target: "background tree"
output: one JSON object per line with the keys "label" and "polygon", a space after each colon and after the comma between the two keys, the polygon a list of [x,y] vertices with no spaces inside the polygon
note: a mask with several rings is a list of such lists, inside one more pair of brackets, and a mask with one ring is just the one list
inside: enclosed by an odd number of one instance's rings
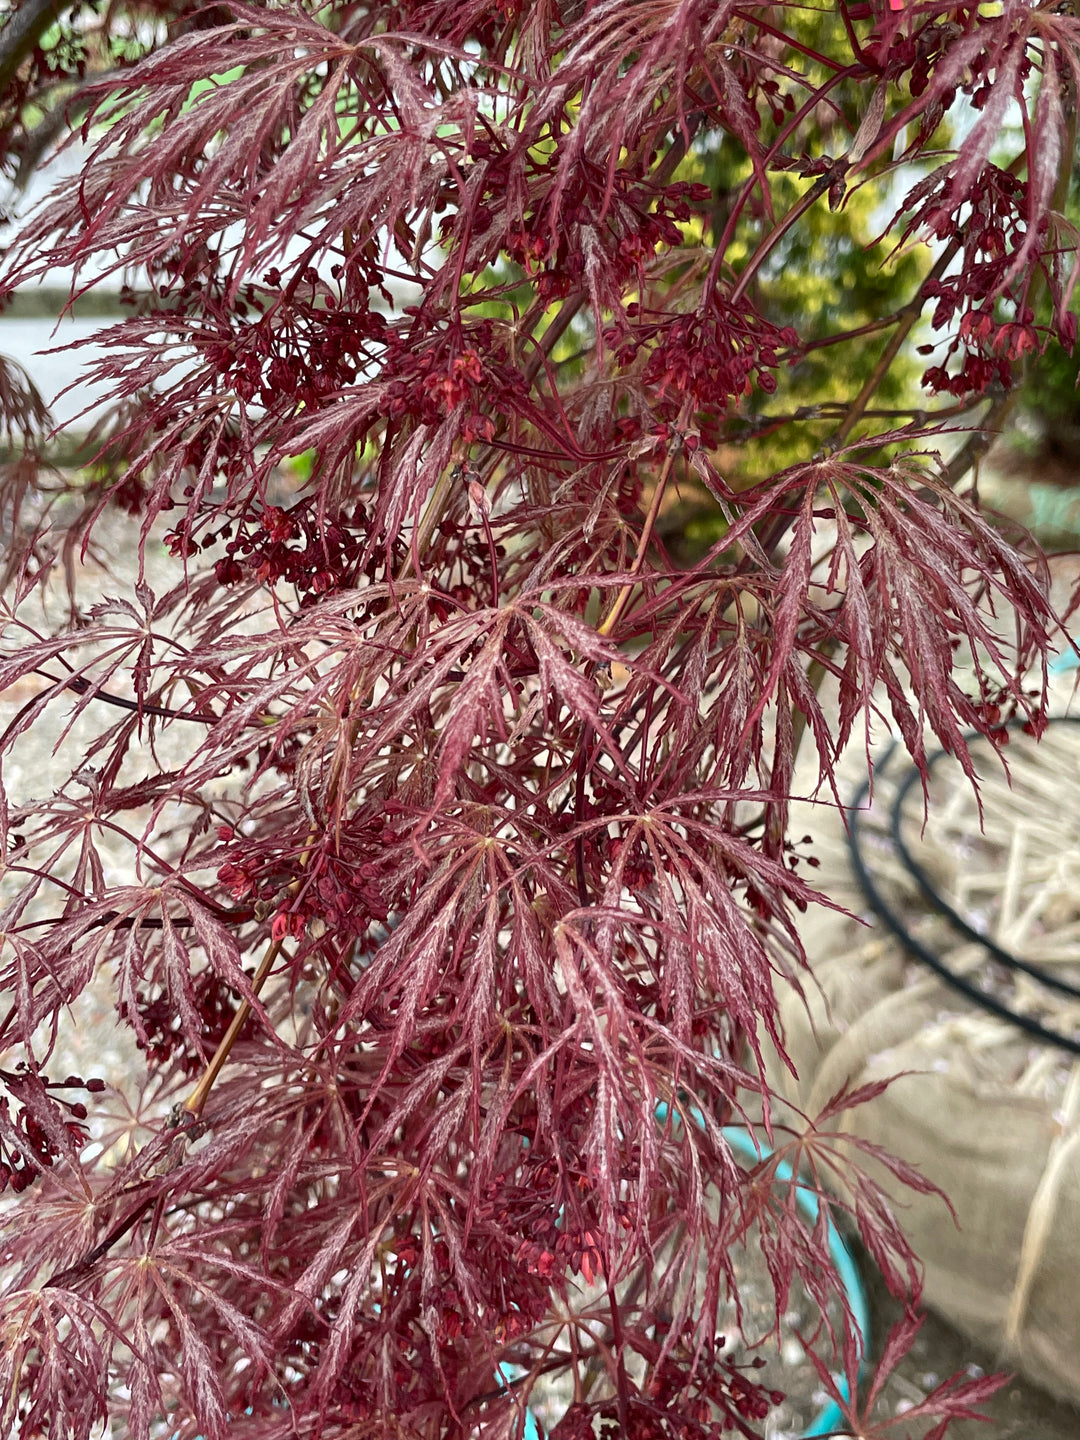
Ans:
{"label": "background tree", "polygon": [[[839,1287],[826,1249],[825,1214],[847,1208],[891,1287],[914,1304],[918,1273],[888,1206],[835,1126],[843,1095],[803,1133],[772,1128],[765,1041],[783,1051],[772,984],[802,965],[796,914],[815,900],[785,822],[799,737],[808,731],[826,795],[839,753],[877,705],[921,764],[928,731],[970,767],[964,732],[995,734],[1016,709],[1042,723],[1029,676],[1053,624],[1041,579],[958,490],[1026,354],[1074,337],[1072,232],[1061,217],[1075,141],[1078,21],[1044,5],[741,5],[727,1],[333,4],[81,7],[54,45],[20,52],[5,134],[13,168],[31,151],[51,54],[92,50],[108,73],[85,88],[87,161],[19,232],[6,291],[70,265],[79,286],[120,273],[132,314],[105,332],[91,372],[113,389],[91,468],[54,474],[41,459],[36,408],[14,381],[0,392],[27,451],[5,470],[7,686],[32,673],[46,682],[1,737],[7,748],[51,705],[122,712],[46,801],[5,800],[7,1045],[0,1123],[4,1181],[19,1197],[3,1217],[4,1418],[24,1435],[86,1435],[107,1417],[134,1435],[521,1435],[534,1387],[562,1374],[575,1398],[557,1436],[693,1437],[756,1432],[771,1399],[723,1353],[716,1326],[739,1242],[756,1234],[775,1281],[778,1322],[796,1277],[825,1310]],[[137,1131],[69,1096],[102,1080],[50,1080],[45,1069],[60,1018],[104,966],[147,1063]],[[146,582],[45,626],[34,599],[117,506],[175,557],[175,585],[158,594]],[[849,1186],[812,1227],[773,1178],[782,1159]],[[657,528],[673,493],[696,486],[710,507],[693,552],[673,560]],[[772,1137],[776,1152],[749,1167],[735,1158],[721,1127],[744,1118]],[[903,387],[924,310],[939,342],[914,403]],[[931,1396],[936,1435],[989,1386],[968,1381]],[[101,827],[129,838],[133,874],[113,882],[98,855]],[[897,1432],[872,1418],[873,1394],[850,1422],[863,1437]],[[190,738],[176,764],[153,758],[164,733]]]}

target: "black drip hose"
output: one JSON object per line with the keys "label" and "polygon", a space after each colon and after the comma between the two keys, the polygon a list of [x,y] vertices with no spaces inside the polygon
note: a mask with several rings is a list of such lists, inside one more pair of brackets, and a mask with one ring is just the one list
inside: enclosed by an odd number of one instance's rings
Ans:
{"label": "black drip hose", "polygon": [[[891,838],[905,868],[914,879],[928,902],[947,919],[954,928],[986,949],[998,961],[1012,970],[1023,972],[1047,987],[1076,999],[1080,999],[1080,987],[1069,983],[1008,952],[989,936],[975,928],[960,915],[936,889],[926,872],[912,854],[902,835],[902,809],[908,795],[920,777],[917,767],[911,766],[911,772],[898,788],[891,811]],[[927,762],[929,772],[946,752],[940,751]]]}
{"label": "black drip hose", "polygon": [[[886,900],[874,880],[861,848],[861,814],[870,792],[870,779],[861,784],[847,812],[847,839],[852,868],[867,901],[877,917],[906,950],[951,987],[985,1011],[1011,1023],[1034,1038],[1080,1056],[1080,1041],[1051,1030],[1030,1017],[1013,1011],[1008,1005],[950,970],[938,956],[912,934]],[[910,790],[921,776],[915,765],[899,786],[892,808],[889,837],[902,863],[929,902],[955,930],[984,947],[988,953],[1011,970],[1023,972],[1052,989],[1080,999],[1080,990],[1010,953],[968,923],[940,896],[921,867],[915,862],[901,835],[901,809]],[[877,769],[880,776],[894,752],[892,746]],[[938,751],[928,762],[929,770],[948,752]],[[1065,717],[1056,723],[1076,723],[1075,717]]]}

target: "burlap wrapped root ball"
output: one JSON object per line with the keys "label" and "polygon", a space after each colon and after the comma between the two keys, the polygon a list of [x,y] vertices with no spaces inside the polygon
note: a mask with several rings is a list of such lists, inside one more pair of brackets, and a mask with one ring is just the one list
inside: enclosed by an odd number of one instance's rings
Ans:
{"label": "burlap wrapped root ball", "polygon": [[[787,1049],[799,1076],[796,1080],[776,1061],[769,1067],[779,1091],[812,1118],[838,1090],[901,1075],[879,1097],[846,1113],[839,1127],[915,1165],[947,1194],[956,1212],[956,1223],[940,1198],[907,1191],[879,1166],[866,1166],[894,1197],[898,1216],[925,1270],[925,1302],[962,1331],[1056,1396],[1080,1402],[1080,1062],[980,1010],[907,955],[899,942],[840,914],[820,910],[806,917],[804,941],[814,971],[800,997],[792,986],[781,998]],[[887,874],[890,898],[919,937],[958,973],[982,974],[987,956],[928,911],[906,874]],[[794,824],[813,832],[823,890],[857,915],[869,914],[848,862],[844,829],[838,814],[807,805]],[[1058,1016],[1067,1031],[1071,1016]]]}

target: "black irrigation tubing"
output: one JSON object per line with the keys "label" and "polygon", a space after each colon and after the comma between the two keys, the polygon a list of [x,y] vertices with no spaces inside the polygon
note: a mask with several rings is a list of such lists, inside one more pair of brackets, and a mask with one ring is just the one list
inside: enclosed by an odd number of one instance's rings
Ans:
{"label": "black irrigation tubing", "polygon": [[[852,867],[866,900],[882,923],[911,954],[946,983],[980,1008],[1012,1024],[1039,1041],[1080,1056],[1080,1042],[1051,1030],[1027,1016],[1015,1012],[1006,1005],[949,969],[936,954],[914,937],[877,888],[861,852],[859,841],[861,826],[860,813],[870,793],[871,780],[867,779],[859,788],[847,812],[847,841]],[[893,755],[894,746],[887,753],[878,769],[879,776]],[[962,926],[965,932],[989,949],[984,938]],[[1045,977],[1036,971],[1036,978],[1045,983]],[[945,919],[952,921],[951,912],[945,912]]]}
{"label": "black irrigation tubing", "polygon": [[[944,916],[955,929],[982,946],[1000,962],[1011,970],[1023,972],[1048,988],[1080,1000],[1080,987],[1069,983],[1007,951],[986,934],[975,928],[959,914],[937,890],[926,872],[912,854],[902,835],[902,809],[908,795],[919,778],[918,768],[913,766],[910,773],[898,788],[892,807],[890,825],[892,841],[904,865],[929,903]],[[948,752],[938,751],[927,763],[928,773]],[[1079,717],[1062,717],[1050,723],[1078,723]],[[1024,722],[1014,722],[1010,729]]]}

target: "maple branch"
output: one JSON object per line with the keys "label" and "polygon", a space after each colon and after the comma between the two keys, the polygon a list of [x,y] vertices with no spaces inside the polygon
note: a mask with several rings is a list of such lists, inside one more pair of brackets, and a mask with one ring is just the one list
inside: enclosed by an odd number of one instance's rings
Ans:
{"label": "maple branch", "polygon": [[64,12],[70,8],[70,3],[60,3],[56,0],[23,0],[16,11],[9,17],[0,32],[0,95],[9,87],[23,61],[36,46],[50,25],[59,19]]}
{"label": "maple branch", "polygon": [[605,1277],[611,1320],[612,1348],[615,1357],[616,1371],[617,1412],[619,1421],[620,1433],[624,1436],[629,1434],[628,1394],[627,1375],[625,1363],[625,1349],[619,1304],[614,1284],[606,1273]]}
{"label": "maple branch", "polygon": [[[206,724],[217,724],[220,717],[210,714],[182,712],[148,702],[135,701],[99,690],[93,693],[90,698],[140,714],[147,714],[169,719],[193,721]],[[69,689],[83,695],[92,689],[91,682],[84,676],[74,676],[67,680],[53,676],[41,669],[35,669],[32,673],[39,675],[61,689]]]}
{"label": "maple branch", "polygon": [[43,1288],[68,1288],[72,1282],[87,1273],[124,1235],[128,1233],[151,1208],[156,1198],[152,1196],[139,1203],[113,1226],[102,1240],[71,1265],[47,1278],[43,1283]]}
{"label": "maple branch", "polygon": [[839,331],[819,339],[803,341],[796,347],[779,352],[779,358],[783,361],[795,358],[800,358],[810,352],[840,344],[888,329],[902,318],[902,311],[896,311],[847,330]]}
{"label": "maple branch", "polygon": [[[7,91],[9,174],[40,138],[36,104],[66,124],[85,54],[116,55],[117,75],[79,92],[112,112],[84,169],[21,223],[0,289],[20,291],[50,272],[115,273],[136,254],[150,288],[87,372],[111,387],[99,452],[116,508],[134,512],[156,624],[98,617],[69,574],[67,611],[28,647],[5,613],[0,683],[8,695],[35,666],[61,665],[4,733],[0,753],[25,739],[38,714],[82,714],[90,738],[67,728],[53,797],[8,805],[0,792],[0,846],[17,894],[0,914],[0,979],[17,999],[0,1039],[26,1046],[25,1068],[4,1064],[0,1190],[25,1192],[45,1169],[100,1203],[84,1238],[33,1192],[2,1197],[14,1282],[58,1271],[17,1338],[19,1415],[68,1414],[80,1434],[115,1423],[210,1435],[233,1421],[274,1430],[526,1428],[553,1370],[561,1391],[617,1430],[691,1424],[707,1404],[722,1428],[749,1435],[770,1392],[726,1361],[701,1365],[709,1295],[694,1285],[677,1306],[664,1299],[701,1250],[724,1268],[733,1233],[728,1207],[755,1208],[759,1176],[733,1166],[713,1126],[658,1132],[652,1098],[684,1085],[719,1125],[772,1092],[745,1056],[748,1036],[782,1031],[773,944],[799,953],[798,911],[815,898],[784,842],[792,730],[821,748],[811,772],[827,785],[835,763],[837,715],[813,695],[826,672],[844,729],[895,679],[894,709],[908,738],[993,732],[967,688],[953,685],[954,644],[974,658],[982,695],[1046,642],[1049,606],[1038,580],[991,527],[968,524],[916,449],[980,427],[950,464],[964,466],[997,423],[999,395],[982,384],[1017,373],[1016,355],[1064,324],[1064,299],[1021,343],[968,327],[954,338],[974,364],[933,387],[936,409],[885,394],[912,343],[914,277],[957,235],[959,256],[934,289],[979,305],[995,290],[1024,310],[1038,265],[1056,284],[1068,217],[1047,214],[1052,175],[1005,183],[964,130],[953,170],[979,194],[935,212],[948,173],[918,117],[939,99],[944,117],[956,42],[973,74],[1008,76],[1042,46],[1044,87],[1026,147],[1034,170],[1065,135],[1061,71],[1077,61],[1066,23],[1019,8],[1003,27],[973,10],[958,42],[915,13],[814,29],[739,7],[643,7],[632,25],[576,0],[564,14],[525,0],[492,26],[414,6],[409,29],[352,0],[214,7],[192,28],[181,0],[132,1],[155,19],[129,46],[128,5],[101,7],[90,31],[22,64]],[[100,1152],[77,1151],[84,1118],[42,1075],[36,1037],[67,1041],[62,1012],[101,966],[116,963],[121,1021],[143,1043],[146,1079],[93,1119]],[[0,465],[0,511],[23,538],[5,563],[14,613],[99,523],[97,510],[62,503],[80,487]],[[663,549],[684,470],[699,472],[724,521],[704,559],[675,572]],[[892,200],[914,185],[890,229],[918,260],[871,280],[865,247],[873,202],[840,204],[856,173]],[[202,722],[192,764],[142,777],[136,713]],[[729,488],[708,456],[786,426],[770,457],[836,451]],[[776,1291],[839,1284],[821,1228],[781,1248]],[[862,1235],[915,1295],[914,1266],[870,1178]],[[817,323],[808,256],[852,284],[845,316]],[[1015,667],[970,590],[999,589],[1031,634],[1011,636]],[[605,669],[621,645],[646,645],[624,697],[608,706]],[[790,416],[765,412],[788,363],[812,357]],[[883,117],[908,126],[904,155],[873,162],[866,147]],[[812,353],[851,339],[847,385]],[[315,457],[301,495],[277,471],[285,456]],[[37,414],[0,368],[0,412]],[[197,543],[182,555],[158,554],[164,526]],[[293,1009],[296,1038],[274,1036],[279,1008]],[[185,877],[249,913],[214,909]],[[189,1140],[215,1125],[214,1149],[193,1157]],[[110,865],[114,835],[138,885]],[[195,765],[222,803],[194,794]]]}
{"label": "maple branch", "polygon": [[[230,1053],[252,1010],[251,1003],[245,998],[241,1002],[216,1050],[195,1087],[184,1102],[183,1111],[196,1118],[200,1116],[214,1084],[228,1059]],[[252,993],[258,996],[283,946],[283,940],[273,938],[269,943],[252,981]]]}
{"label": "maple branch", "polygon": [[[441,520],[454,488],[456,476],[461,461],[453,457],[438,479],[427,501],[415,534],[415,540],[399,571],[399,580],[407,579],[417,561],[425,552],[435,531]],[[539,339],[534,340],[535,352],[524,368],[525,383],[530,386],[552,350],[578,313],[584,302],[584,292],[578,292],[565,299],[555,319]],[[500,426],[500,432],[507,426],[504,419]],[[522,325],[527,329],[528,315]]]}
{"label": "maple branch", "polygon": [[946,247],[928,274],[920,284],[915,296],[894,317],[895,329],[858,394],[846,408],[846,413],[840,424],[827,441],[824,454],[840,448],[864,414],[871,400],[892,366],[901,348],[921,315],[926,303],[925,287],[941,277],[960,249],[960,240],[954,239]]}
{"label": "maple branch", "polygon": [[523,373],[527,384],[531,386],[545,362],[550,356],[555,346],[577,316],[585,302],[585,292],[579,291],[566,297],[555,318],[540,337],[532,339],[536,350],[525,366]]}
{"label": "maple branch", "polygon": [[[530,336],[531,325],[543,312],[545,305],[539,301],[522,319],[520,328],[533,342],[534,352],[522,369],[527,388],[531,386],[559,341],[569,328],[585,303],[585,290],[577,290],[566,296],[556,316],[539,338]],[[437,482],[425,508],[416,534],[416,551],[423,554],[443,514],[453,488],[452,463]],[[666,184],[685,156],[688,147],[686,139],[681,130],[675,137],[654,173],[654,181],[659,185]],[[414,562],[411,552],[403,565],[399,578],[406,579]],[[506,428],[505,419],[500,426],[500,431]]]}
{"label": "maple branch", "polygon": [[[676,431],[668,448],[629,570],[630,574],[637,575],[643,567],[648,547],[650,543],[676,456],[682,451],[681,436],[688,422],[691,411],[691,404],[688,398],[683,405],[676,423]],[[621,588],[609,613],[598,629],[598,634],[605,637],[610,636],[622,615],[635,586],[633,582],[629,582]]]}
{"label": "maple branch", "polygon": [[782,238],[811,206],[830,188],[837,176],[846,170],[846,163],[837,160],[832,170],[818,177],[805,193],[795,202],[771,231],[760,241],[741,272],[729,298],[729,304],[736,306],[765,260]]}

